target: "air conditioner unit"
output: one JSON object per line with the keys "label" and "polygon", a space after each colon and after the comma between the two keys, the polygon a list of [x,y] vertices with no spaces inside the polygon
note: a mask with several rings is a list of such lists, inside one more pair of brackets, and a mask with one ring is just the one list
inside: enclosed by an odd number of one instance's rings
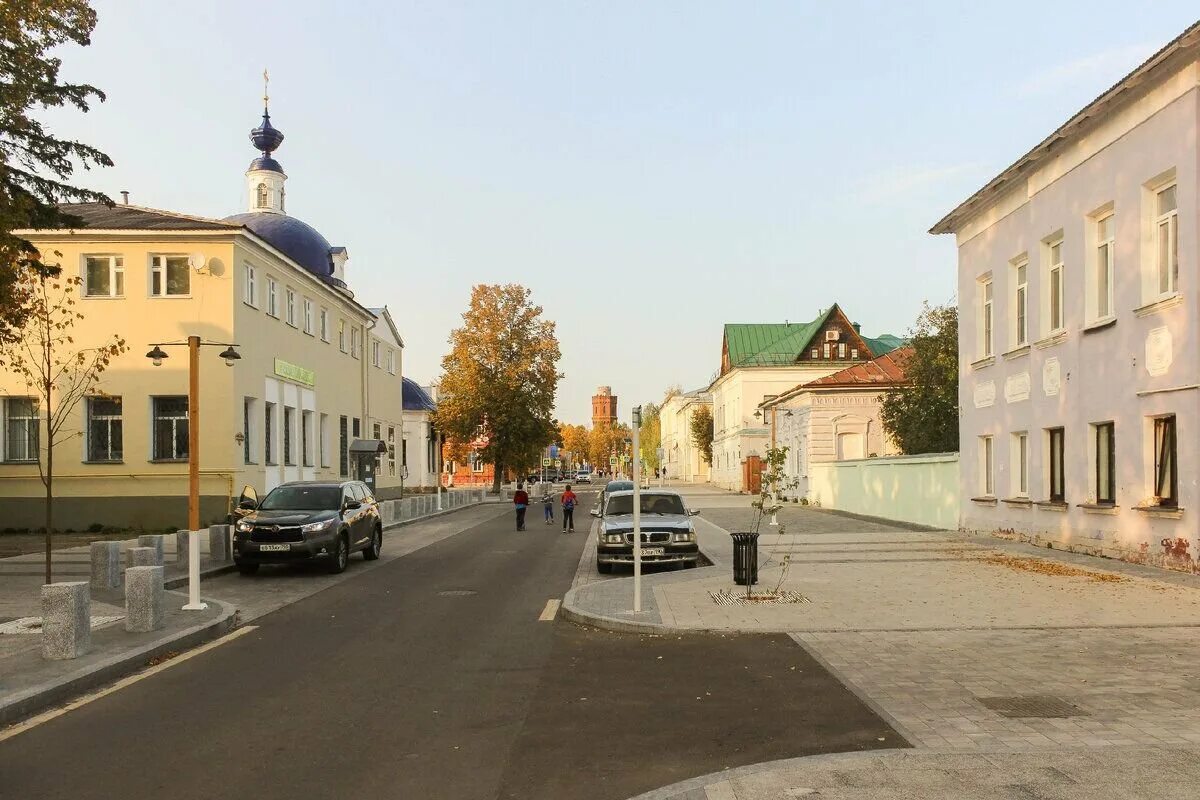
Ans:
{"label": "air conditioner unit", "polygon": [[838,341],[840,337],[840,332],[835,330],[826,331],[825,337],[827,341]]}

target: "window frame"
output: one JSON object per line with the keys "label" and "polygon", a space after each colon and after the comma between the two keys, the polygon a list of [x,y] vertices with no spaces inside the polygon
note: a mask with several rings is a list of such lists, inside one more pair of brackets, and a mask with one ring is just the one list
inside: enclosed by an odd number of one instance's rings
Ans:
{"label": "window frame", "polygon": [[[123,299],[125,295],[125,270],[123,262],[123,255],[99,253],[101,254],[83,254],[82,276],[83,280],[83,288],[82,297],[88,299]],[[92,292],[92,283],[89,269],[93,260],[100,261],[105,259],[108,263],[108,279],[110,292],[101,294]]]}
{"label": "window frame", "polygon": [[[123,442],[123,403],[122,396],[104,395],[93,395],[85,398],[84,459],[85,463],[124,463]],[[98,420],[107,421],[108,453],[107,457],[96,457],[93,451],[94,444],[93,423]],[[119,406],[116,414],[95,415],[94,405],[97,401],[114,402]],[[113,456],[113,421],[117,424],[117,455]]]}
{"label": "window frame", "polygon": [[283,450],[282,461],[284,466],[296,466],[295,456],[294,452],[295,436],[293,431],[295,420],[295,408],[284,404],[283,409],[281,430],[282,429]]}
{"label": "window frame", "polygon": [[[151,462],[184,462],[188,460],[191,445],[189,424],[190,408],[187,395],[151,395],[151,411],[150,415],[151,431]],[[159,423],[167,420],[171,422],[171,454],[165,454],[159,451]],[[182,416],[170,416],[160,413],[159,403],[166,401],[181,401],[185,409]],[[178,449],[178,427],[182,420],[187,446],[181,454]]]}
{"label": "window frame", "polygon": [[329,310],[323,307],[319,311],[319,323],[320,339],[326,343],[330,343],[329,320]]}
{"label": "window frame", "polygon": [[[1063,254],[1064,238],[1060,235],[1048,241],[1045,246],[1046,262],[1046,317],[1047,335],[1058,334],[1066,329],[1065,312],[1065,268]],[[1055,255],[1057,249],[1057,259]]]}
{"label": "window frame", "polygon": [[[1154,279],[1158,297],[1168,297],[1178,292],[1179,264],[1178,239],[1178,222],[1179,198],[1178,185],[1175,179],[1153,189],[1154,217],[1152,232],[1154,243]],[[1165,225],[1167,231],[1170,263],[1164,276],[1162,231]],[[1168,191],[1173,191],[1174,207],[1166,212],[1159,211],[1161,196]],[[1167,288],[1163,288],[1165,278]]]}
{"label": "window frame", "polygon": [[289,286],[285,286],[285,320],[286,324],[294,328],[298,326],[296,318],[296,291]]}
{"label": "window frame", "polygon": [[1046,429],[1047,479],[1047,499],[1053,503],[1066,503],[1065,458],[1065,428],[1060,426]]}
{"label": "window frame", "polygon": [[[1153,493],[1156,505],[1166,508],[1177,508],[1179,500],[1178,469],[1178,447],[1177,416],[1172,414],[1153,417]],[[1169,454],[1169,460],[1164,462]],[[1163,492],[1164,487],[1168,492]]]}
{"label": "window frame", "polygon": [[372,365],[376,368],[382,368],[382,346],[380,341],[374,338],[371,343],[372,347]]}
{"label": "window frame", "polygon": [[243,266],[243,303],[256,309],[258,308],[257,284],[257,268],[252,264],[246,262]]}
{"label": "window frame", "polygon": [[[1115,240],[1115,211],[1109,210],[1094,217],[1092,221],[1094,240],[1093,251],[1093,287],[1094,295],[1091,299],[1093,303],[1094,320],[1105,320],[1114,316]],[[1101,238],[1106,227],[1108,231],[1107,236]]]}
{"label": "window frame", "polygon": [[393,348],[389,348],[387,352],[387,370],[389,374],[396,375],[396,366],[395,351]]}
{"label": "window frame", "polygon": [[346,332],[346,321],[339,317],[339,328],[338,332],[339,336],[339,350],[343,353],[349,353]]}
{"label": "window frame", "polygon": [[1012,497],[1020,499],[1029,499],[1029,437],[1027,431],[1017,431],[1012,434],[1011,443],[1010,466],[1012,467],[1010,489]]}
{"label": "window frame", "polygon": [[306,297],[301,297],[302,305],[302,332],[310,336],[314,335],[313,320],[313,301]]}
{"label": "window frame", "polygon": [[[151,298],[162,299],[176,298],[183,299],[191,298],[191,269],[188,256],[177,254],[151,254],[150,259],[149,284],[149,294]],[[169,274],[170,260],[182,261],[183,272],[187,280],[187,291],[180,293],[171,293],[167,291],[170,283]],[[158,277],[162,292],[155,292],[155,281]]]}
{"label": "window frame", "polygon": [[995,497],[994,470],[995,461],[994,442],[994,436],[990,435],[978,436],[981,485],[984,497]]}
{"label": "window frame", "polygon": [[1013,322],[1013,338],[1012,345],[1014,349],[1028,345],[1030,340],[1028,310],[1028,258],[1023,258],[1013,263],[1013,301],[1014,305]]}
{"label": "window frame", "polygon": [[271,276],[267,276],[266,281],[266,313],[270,316],[276,319],[280,318],[278,298],[278,282],[274,280]]}
{"label": "window frame", "polygon": [[350,344],[350,354],[352,358],[359,359],[362,347],[361,340],[361,331],[357,325],[351,327]]}
{"label": "window frame", "polygon": [[263,461],[265,466],[277,466],[278,464],[275,458],[274,448],[277,426],[275,419],[276,415],[277,403],[269,401],[264,401],[263,419],[264,423],[263,435],[264,451]]}
{"label": "window frame", "polygon": [[988,358],[994,356],[994,285],[991,276],[980,282],[981,326],[981,348],[979,358]]}
{"label": "window frame", "polygon": [[301,463],[301,466],[310,468],[315,466],[312,450],[312,446],[313,432],[311,431],[313,415],[312,409],[300,409],[300,416]]}
{"label": "window frame", "polygon": [[[4,442],[3,463],[12,464],[33,464],[40,462],[40,450],[41,428],[40,405],[37,398],[30,396],[11,396],[4,398]],[[11,409],[14,402],[28,402],[29,411],[27,415],[14,416]],[[13,457],[13,441],[24,440],[26,456],[22,457]],[[20,439],[13,436],[12,424],[14,420],[22,421],[24,434]]]}
{"label": "window frame", "polygon": [[[1093,486],[1096,505],[1116,506],[1116,464],[1115,423],[1111,421],[1092,423],[1091,430],[1093,438]],[[1107,462],[1107,481],[1102,481],[1102,473]]]}

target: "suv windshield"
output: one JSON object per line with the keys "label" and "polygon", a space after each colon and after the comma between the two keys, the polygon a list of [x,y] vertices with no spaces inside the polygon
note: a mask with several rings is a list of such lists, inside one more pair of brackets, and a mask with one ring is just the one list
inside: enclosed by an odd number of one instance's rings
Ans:
{"label": "suv windshield", "polygon": [[[644,493],[640,496],[641,514],[657,514],[664,515],[669,514],[682,515],[686,513],[680,497],[675,495],[661,495]],[[608,503],[606,511],[607,515],[623,515],[632,514],[633,508],[633,495],[619,495],[611,498]]]}
{"label": "suv windshield", "polygon": [[341,486],[280,486],[271,491],[263,500],[259,507],[263,510],[292,510],[301,511],[338,510],[340,506]]}

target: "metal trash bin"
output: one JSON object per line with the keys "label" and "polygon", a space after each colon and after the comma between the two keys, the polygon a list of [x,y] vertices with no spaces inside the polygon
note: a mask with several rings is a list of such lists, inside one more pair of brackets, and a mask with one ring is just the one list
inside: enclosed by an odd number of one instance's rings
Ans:
{"label": "metal trash bin", "polygon": [[735,585],[752,585],[757,583],[757,541],[759,534],[755,532],[738,532],[730,534],[733,541],[733,574]]}

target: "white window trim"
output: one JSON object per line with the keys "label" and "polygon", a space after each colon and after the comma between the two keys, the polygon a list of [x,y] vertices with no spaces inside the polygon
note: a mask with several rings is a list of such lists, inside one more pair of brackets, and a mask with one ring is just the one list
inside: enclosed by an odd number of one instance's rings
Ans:
{"label": "white window trim", "polygon": [[[82,255],[81,274],[83,281],[83,291],[80,297],[91,300],[120,299],[125,298],[125,271],[123,261],[123,255],[100,253],[98,254],[86,254]],[[109,263],[109,276],[110,294],[90,294],[90,284],[88,278],[87,263],[89,259],[107,259]],[[118,276],[120,276],[121,292],[117,293]]]}
{"label": "white window trim", "polygon": [[[1155,284],[1157,288],[1157,296],[1161,298],[1170,296],[1178,292],[1178,265],[1179,261],[1178,244],[1179,240],[1178,219],[1179,194],[1178,185],[1174,180],[1157,188],[1154,193],[1154,212],[1155,216],[1153,225],[1154,247]],[[1161,265],[1162,259],[1160,230],[1166,225],[1169,233],[1174,233],[1168,237],[1174,248],[1171,263],[1168,267],[1167,279],[1168,285],[1166,289],[1162,288],[1163,277],[1161,273]],[[1175,189],[1175,207],[1171,211],[1160,214],[1157,207],[1159,195],[1170,189]]]}
{"label": "white window trim", "polygon": [[[168,254],[153,254],[150,258],[150,268],[148,272],[149,283],[148,287],[148,296],[155,299],[189,299],[192,295],[191,290],[193,277],[191,273],[191,267],[187,262],[188,256],[180,254]],[[185,262],[185,272],[188,277],[188,292],[180,294],[170,294],[166,293],[167,281],[167,265],[165,261],[169,259],[183,258]],[[160,293],[154,293],[154,278],[156,274],[160,276],[160,284],[164,291]]]}
{"label": "white window trim", "polygon": [[1027,432],[1019,431],[1011,434],[1010,469],[1010,497],[1024,499],[1029,499],[1029,468],[1030,460],[1029,437]]}
{"label": "white window trim", "polygon": [[387,371],[392,375],[396,374],[395,353],[394,349],[389,348],[387,352]]}
{"label": "white window trim", "polygon": [[[1115,317],[1115,291],[1114,287],[1115,273],[1116,217],[1113,204],[1110,203],[1087,216],[1087,261],[1085,279],[1085,318],[1088,325],[1109,321]],[[1107,286],[1106,311],[1101,312],[1100,294],[1101,276],[1103,270]],[[1100,239],[1101,228],[1106,222],[1110,228],[1107,239]],[[1100,252],[1101,247],[1105,248],[1106,256],[1103,264]]]}
{"label": "white window trim", "polygon": [[348,346],[347,327],[345,319],[338,319],[339,327],[339,350],[343,353],[348,353],[349,351]]}
{"label": "white window trim", "polygon": [[330,341],[329,311],[325,308],[321,308],[319,312],[320,337],[323,342],[329,343]]}
{"label": "white window trim", "polygon": [[978,330],[977,355],[980,360],[994,356],[995,313],[994,284],[990,273],[979,281],[979,315],[980,322]]}
{"label": "white window trim", "polygon": [[302,300],[303,332],[310,336],[314,334],[313,321],[313,302],[305,296]]}
{"label": "white window trim", "polygon": [[296,291],[290,287],[285,287],[285,298],[284,303],[285,323],[292,327],[297,327],[296,314]]}
{"label": "white window trim", "polygon": [[[1064,241],[1063,234],[1059,233],[1044,242],[1044,260],[1045,266],[1043,274],[1044,286],[1044,294],[1042,327],[1048,337],[1066,330],[1065,312],[1066,276],[1063,253]],[[1056,309],[1053,294],[1053,284],[1056,272],[1058,272],[1059,292]],[[1058,261],[1054,260],[1054,249],[1058,247]],[[1057,311],[1058,323],[1056,326],[1054,318]]]}
{"label": "white window trim", "polygon": [[978,452],[979,480],[978,489],[982,497],[989,498],[995,496],[994,472],[995,458],[994,437],[990,435],[978,436]]}
{"label": "white window trim", "polygon": [[[1013,306],[1011,334],[1012,349],[1023,347],[1029,344],[1030,338],[1028,306],[1028,278],[1029,262],[1027,257],[1022,256],[1012,262],[1011,271],[1013,282],[1013,287],[1011,295]],[[1020,282],[1019,274],[1023,267],[1025,272],[1024,283]],[[1024,323],[1024,331],[1021,328],[1022,319]]]}
{"label": "white window trim", "polygon": [[381,368],[382,364],[381,357],[381,343],[377,340],[372,340],[372,365],[376,368]]}
{"label": "white window trim", "polygon": [[274,279],[269,276],[266,279],[266,313],[275,319],[279,319],[278,284]]}

